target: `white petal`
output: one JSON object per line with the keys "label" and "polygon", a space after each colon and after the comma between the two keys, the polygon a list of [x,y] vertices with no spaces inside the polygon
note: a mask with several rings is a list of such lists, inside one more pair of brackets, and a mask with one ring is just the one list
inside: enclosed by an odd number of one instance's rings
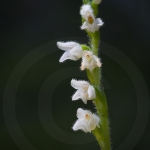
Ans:
{"label": "white petal", "polygon": [[86,93],[80,93],[82,101],[86,104],[87,104],[87,99],[88,99],[85,94]]}
{"label": "white petal", "polygon": [[96,95],[95,96],[95,91],[94,87],[90,85],[88,89],[88,95],[90,99],[95,99]]}
{"label": "white petal", "polygon": [[96,122],[96,126],[100,128],[99,123],[100,125],[100,118],[95,114],[93,114],[94,119],[95,117]]}
{"label": "white petal", "polygon": [[76,89],[79,89],[84,87],[88,87],[89,85],[90,84],[86,81],[78,81],[74,79],[72,79],[71,82],[71,86]]}
{"label": "white petal", "polygon": [[88,110],[84,110],[86,114],[89,114],[87,115],[92,116],[92,112]]}
{"label": "white petal", "polygon": [[99,58],[96,56],[95,55],[95,60],[98,67],[101,67],[102,65]]}
{"label": "white petal", "polygon": [[81,27],[82,31],[83,29],[87,29],[87,31],[92,32],[93,32],[93,33],[99,29],[99,27],[96,23],[95,25],[95,21],[93,24],[89,24],[86,20],[82,25]]}
{"label": "white petal", "polygon": [[94,20],[93,24],[89,24],[86,20],[81,27],[81,29],[87,29],[89,31],[94,33],[94,32],[99,30],[99,27],[103,25],[104,24],[102,20],[99,18],[98,18]]}
{"label": "white petal", "polygon": [[74,42],[57,42],[57,45],[59,49],[63,50],[67,51],[65,50],[70,50],[75,46],[80,45],[78,43]]}
{"label": "white petal", "polygon": [[81,98],[80,94],[80,90],[77,90],[73,96],[72,97],[73,102],[75,100],[77,100]]}
{"label": "white petal", "polygon": [[62,62],[68,59],[70,59],[70,56],[68,52],[64,52],[59,61],[60,62]]}
{"label": "white petal", "polygon": [[98,27],[94,25],[96,25],[95,22],[92,24],[88,24],[89,31],[94,33],[94,32],[98,30],[97,28]]}
{"label": "white petal", "polygon": [[86,104],[87,104],[87,100],[88,98],[85,93],[85,90],[83,89],[78,89],[80,90],[76,90],[78,91],[73,95],[72,100],[78,100],[79,98]]}
{"label": "white petal", "polygon": [[79,45],[78,45],[74,47],[70,50],[70,55],[71,55],[77,60],[81,58],[82,56],[83,51],[81,46]]}
{"label": "white petal", "polygon": [[77,118],[81,119],[85,119],[86,114],[89,114],[87,115],[92,116],[92,112],[88,110],[85,110],[81,108],[78,108],[77,111]]}
{"label": "white petal", "polygon": [[78,119],[73,126],[72,130],[73,129],[75,131],[79,130],[80,129],[84,131],[84,132],[88,132],[89,131],[85,128],[85,124],[83,120],[82,119]]}
{"label": "white petal", "polygon": [[[85,121],[84,123],[84,127],[87,131],[91,133],[91,126],[89,125],[89,121]],[[92,129],[93,131],[93,128]]]}
{"label": "white petal", "polygon": [[88,19],[86,18],[90,15],[93,16],[93,11],[90,5],[88,4],[84,5],[83,5],[80,11],[81,16],[86,20]]}
{"label": "white petal", "polygon": [[80,123],[77,121],[76,121],[72,128],[75,132],[76,131],[80,129]]}
{"label": "white petal", "polygon": [[99,18],[98,18],[96,19],[95,20],[96,24],[99,26],[103,26],[104,22]]}
{"label": "white petal", "polygon": [[86,21],[82,24],[81,28],[82,30],[85,29],[89,30],[88,23]]}
{"label": "white petal", "polygon": [[88,125],[90,129],[90,130],[94,130],[95,129],[97,124],[97,121],[92,115],[91,118],[88,123]]}
{"label": "white petal", "polygon": [[69,51],[65,51],[67,52],[64,52],[59,61],[60,62],[62,62],[68,59],[76,61],[77,60],[78,60],[75,56],[71,55]]}
{"label": "white petal", "polygon": [[83,70],[85,70],[86,67],[85,66],[83,61],[82,61],[80,69]]}
{"label": "white petal", "polygon": [[86,114],[86,111],[81,108],[78,108],[77,111],[77,118],[84,118]]}
{"label": "white petal", "polygon": [[102,0],[94,0],[92,1],[96,4],[100,4]]}

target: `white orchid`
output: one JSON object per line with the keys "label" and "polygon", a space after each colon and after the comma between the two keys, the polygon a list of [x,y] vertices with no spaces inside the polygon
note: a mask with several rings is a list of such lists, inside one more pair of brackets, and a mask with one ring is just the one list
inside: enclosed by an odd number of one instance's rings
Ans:
{"label": "white orchid", "polygon": [[90,70],[91,71],[96,67],[101,67],[102,64],[101,63],[99,58],[90,51],[84,50],[83,53],[82,57],[81,70],[84,70],[86,68]]}
{"label": "white orchid", "polygon": [[94,0],[92,1],[96,4],[100,4],[102,0]]}
{"label": "white orchid", "polygon": [[94,33],[94,32],[99,30],[100,26],[102,26],[104,24],[102,20],[99,18],[97,18],[95,19],[92,8],[91,7],[89,4],[85,4],[87,5],[83,5],[80,11],[81,16],[85,19],[85,22],[82,24],[81,29],[87,29],[89,31]]}
{"label": "white orchid", "polygon": [[94,114],[88,110],[84,110],[80,108],[78,108],[77,113],[77,117],[78,119],[75,123],[72,128],[75,132],[76,131],[80,129],[84,131],[85,132],[90,132],[96,128],[96,126],[99,127],[100,119],[96,114]]}
{"label": "white orchid", "polygon": [[95,90],[93,86],[91,85],[86,81],[78,81],[74,79],[72,79],[71,82],[71,86],[77,90],[73,96],[72,97],[73,102],[75,100],[82,99],[82,101],[86,104],[87,104],[87,100],[91,100],[96,98]]}
{"label": "white orchid", "polygon": [[83,51],[81,46],[79,46],[81,45],[75,42],[71,42],[73,41],[69,42],[57,42],[57,44],[58,48],[65,51],[63,55],[61,57],[59,61],[60,62],[62,62],[68,59],[75,60],[77,60],[81,58],[82,56]]}

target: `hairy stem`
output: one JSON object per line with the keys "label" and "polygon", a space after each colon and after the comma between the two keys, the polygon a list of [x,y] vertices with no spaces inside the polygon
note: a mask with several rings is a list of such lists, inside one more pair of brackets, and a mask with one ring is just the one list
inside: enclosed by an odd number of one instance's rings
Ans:
{"label": "hairy stem", "polygon": [[[108,112],[108,107],[106,97],[100,81],[101,81],[101,73],[100,68],[96,67],[98,68],[93,69],[92,73],[91,71],[87,69],[86,72],[91,84],[95,87],[96,94],[96,98],[94,100],[95,105],[97,110],[97,112],[99,116],[101,121],[100,122],[100,128],[96,127],[96,129],[91,132],[95,135],[95,136],[101,148],[101,150],[111,150],[110,137],[109,127]],[[100,33],[101,32],[97,31],[93,33],[86,30],[86,31],[88,35],[90,40],[89,45],[90,43],[91,50],[94,54],[98,56],[98,52],[100,41]],[[98,13],[98,5],[92,2],[91,4],[89,0],[83,0],[84,5],[85,4],[89,3],[93,9],[94,16],[96,17]],[[82,17],[82,23],[85,21]]]}
{"label": "hairy stem", "polygon": [[[96,93],[96,99],[94,100],[97,111],[98,114],[101,120],[100,123],[100,128],[97,128],[91,132],[95,135],[95,136],[101,148],[101,150],[111,150],[110,137],[109,127],[108,112],[108,107],[106,97],[100,81],[101,81],[101,73],[100,68],[96,67],[91,73],[88,69],[86,70],[87,74],[88,77],[91,83],[92,84],[94,85]],[[95,32],[90,34],[90,41],[91,49],[94,54],[98,56],[98,52],[100,40],[100,35],[99,31],[97,31]]]}
{"label": "hairy stem", "polygon": [[103,88],[100,88],[100,70],[99,68],[95,68],[91,73],[88,69],[87,71],[87,75],[91,83],[94,85],[96,93],[96,98],[94,100],[95,105],[97,110],[97,112],[99,116],[101,121],[100,122],[100,128],[97,128],[91,132],[95,135],[95,136],[101,148],[101,150],[111,150],[110,137],[109,127],[108,112],[108,107],[106,97]]}
{"label": "hairy stem", "polygon": [[97,96],[95,100],[94,100],[98,115],[99,115],[101,120],[100,124],[100,128],[95,128],[97,129],[93,130],[93,134],[94,134],[96,138],[99,143],[102,150],[109,150],[111,149],[110,140],[109,124],[108,115],[108,110],[107,101],[104,93],[102,89],[101,90],[97,88],[95,88],[96,90],[96,94]]}

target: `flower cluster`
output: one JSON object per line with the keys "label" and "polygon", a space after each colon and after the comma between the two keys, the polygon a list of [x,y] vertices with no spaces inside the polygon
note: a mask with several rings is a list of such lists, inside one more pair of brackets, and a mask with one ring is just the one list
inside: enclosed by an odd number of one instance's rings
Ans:
{"label": "flower cluster", "polygon": [[[63,62],[68,59],[76,61],[82,58],[81,65],[81,70],[89,69],[91,73],[95,68],[100,67],[101,67],[101,65],[100,58],[93,54],[92,49],[86,49],[82,47],[83,46],[78,43],[73,41],[68,41],[70,42],[57,42],[57,44],[58,48],[64,51],[64,52],[59,61],[59,62]],[[78,108],[77,113],[77,117],[78,119],[73,126],[72,129],[76,131],[77,130],[81,129],[85,132],[90,132],[96,128],[97,127],[101,127],[99,126],[100,122],[100,118],[95,114],[94,114],[88,110],[83,110],[85,109]],[[94,86],[89,83],[90,82],[78,80],[80,81],[73,79],[71,81],[71,86],[76,89],[76,91],[73,95],[72,97],[72,101],[77,101],[75,100],[81,99],[86,105],[88,100],[93,100],[96,98],[96,94]],[[103,24],[102,20],[99,18],[95,18],[93,11],[93,10],[90,4],[86,4],[81,7],[80,13],[84,21],[81,27],[81,29],[85,29],[88,33],[89,32],[93,33],[99,30],[100,26],[104,25]],[[100,0],[93,0],[94,4],[98,4],[102,1]]]}
{"label": "flower cluster", "polygon": [[59,61],[59,62],[63,62],[68,59],[73,60],[75,61],[80,59],[81,57],[82,59],[81,70],[84,70],[85,68],[90,70],[91,72],[94,68],[98,67],[102,67],[101,66],[100,58],[99,58],[95,55],[91,52],[93,51],[83,50],[81,46],[81,45],[75,42],[71,42],[73,41],[69,42],[57,42],[58,49],[59,47],[60,49],[65,51],[63,55],[61,57]]}

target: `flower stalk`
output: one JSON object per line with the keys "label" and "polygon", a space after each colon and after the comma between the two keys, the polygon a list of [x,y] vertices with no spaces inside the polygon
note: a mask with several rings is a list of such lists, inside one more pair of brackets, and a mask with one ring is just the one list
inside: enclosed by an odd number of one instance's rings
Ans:
{"label": "flower stalk", "polygon": [[75,101],[81,99],[86,105],[88,100],[93,100],[95,107],[96,105],[97,114],[92,113],[91,111],[80,108],[77,109],[77,116],[78,120],[75,123],[72,128],[74,131],[81,130],[85,132],[89,132],[93,134],[96,138],[101,148],[101,150],[111,150],[110,137],[109,126],[108,111],[108,107],[106,98],[103,87],[101,83],[101,68],[102,64],[99,57],[98,58],[98,53],[100,42],[100,33],[99,28],[104,24],[102,20],[100,18],[96,18],[96,17],[98,13],[98,6],[101,2],[101,0],[83,0],[83,5],[80,10],[81,17],[82,21],[82,24],[81,29],[86,31],[89,37],[89,46],[72,41],[68,42],[57,42],[57,44],[58,48],[59,48],[64,51],[64,52],[59,61],[59,62],[63,62],[69,59],[70,60],[76,61],[82,58],[82,60],[80,68],[82,70],[86,70],[87,76],[90,82],[81,80],[77,81],[76,79],[72,79],[71,82],[71,86],[76,89],[76,91],[73,95],[72,97],[72,101]]}
{"label": "flower stalk", "polygon": [[[110,137],[109,127],[108,112],[108,107],[106,98],[103,87],[102,86],[100,80],[101,82],[101,69],[99,68],[95,68],[91,73],[90,70],[87,69],[86,72],[89,80],[92,85],[94,85],[96,93],[96,98],[94,100],[95,105],[97,110],[97,112],[101,120],[100,128],[97,128],[91,132],[95,135],[95,136],[101,148],[101,150],[111,150]],[[99,38],[95,38],[98,36],[92,36],[93,39],[90,40],[95,42],[91,45],[94,45],[91,50],[94,51],[95,54],[98,55],[98,50],[99,44],[96,43],[99,43]],[[94,32],[93,34],[95,34]]]}
{"label": "flower stalk", "polygon": [[[104,90],[102,86],[100,80],[101,82],[101,69],[99,68],[95,68],[92,72],[87,69],[86,72],[89,80],[91,84],[95,85],[96,97],[94,100],[95,105],[97,110],[97,112],[101,120],[100,127],[101,128],[97,128],[97,126],[92,132],[95,136],[101,148],[101,150],[111,150],[110,137],[109,124],[108,113],[108,109],[107,100],[105,95]],[[93,33],[88,31],[86,31],[89,36],[91,48],[91,51],[97,56],[98,56],[98,52],[100,41],[100,32],[99,30]],[[92,3],[92,7],[94,11],[93,11],[95,16],[97,16],[98,10],[98,5],[93,2]],[[83,18],[82,21],[83,23]]]}

